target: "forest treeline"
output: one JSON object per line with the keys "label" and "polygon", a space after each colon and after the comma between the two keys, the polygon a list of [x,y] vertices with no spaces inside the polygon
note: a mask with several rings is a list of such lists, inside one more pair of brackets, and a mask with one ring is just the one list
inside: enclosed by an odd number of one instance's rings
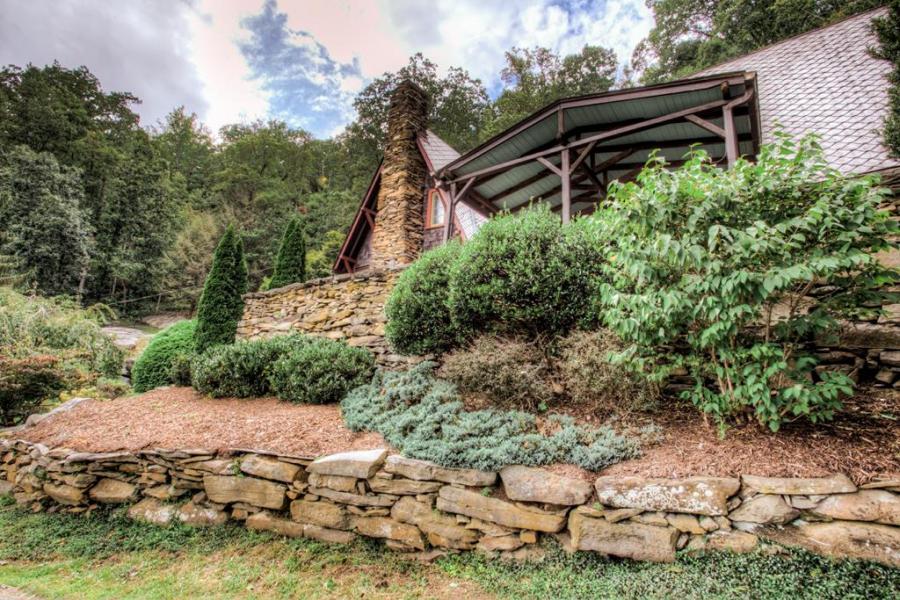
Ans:
{"label": "forest treeline", "polygon": [[[514,48],[507,52],[498,95],[492,100],[482,82],[456,66],[444,71],[419,53],[404,68],[371,80],[354,101],[357,117],[340,136],[322,140],[278,120],[233,124],[212,133],[197,116],[178,106],[156,125],[141,124],[134,107],[141,100],[128,92],[108,91],[87,67],[12,65],[0,69],[0,285],[12,285],[44,294],[76,296],[84,303],[103,302],[125,312],[194,307],[219,237],[229,224],[235,224],[243,240],[252,290],[270,274],[283,228],[300,213],[307,241],[307,278],[327,275],[362,194],[379,160],[390,90],[404,77],[418,82],[431,96],[431,128],[463,153],[557,98],[680,77],[714,62],[879,4],[870,0],[838,3],[819,0],[699,2],[695,0],[647,0],[656,15],[656,26],[631,58],[642,77],[633,82],[630,68],[620,74],[617,54],[601,46],[585,46],[580,52],[561,56],[545,48]],[[768,14],[777,27],[760,26],[760,19]]]}

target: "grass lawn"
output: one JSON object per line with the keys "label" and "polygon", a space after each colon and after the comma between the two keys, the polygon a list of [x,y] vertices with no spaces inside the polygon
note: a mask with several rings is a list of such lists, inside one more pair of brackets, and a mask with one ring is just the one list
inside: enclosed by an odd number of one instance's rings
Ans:
{"label": "grass lawn", "polygon": [[166,529],[129,522],[119,510],[86,518],[64,515],[28,514],[8,505],[0,508],[0,582],[47,598],[110,599],[149,598],[462,598],[730,598],[895,598],[900,587],[900,571],[864,562],[834,562],[799,551],[775,555],[712,555],[701,557],[681,557],[676,564],[660,565],[608,560],[588,553],[568,557],[555,547],[548,547],[548,558],[541,564],[524,565],[489,562],[473,554],[444,558],[431,565],[421,565],[369,542],[348,547],[331,546],[304,540],[286,540],[232,526],[203,530],[174,526]]}

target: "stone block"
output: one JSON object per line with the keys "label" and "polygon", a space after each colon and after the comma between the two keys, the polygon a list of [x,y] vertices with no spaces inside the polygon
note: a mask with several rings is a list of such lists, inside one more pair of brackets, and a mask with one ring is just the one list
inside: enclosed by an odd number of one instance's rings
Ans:
{"label": "stone block", "polygon": [[203,487],[209,499],[214,502],[225,504],[236,502],[243,502],[254,506],[276,510],[283,510],[286,499],[286,486],[266,480],[249,477],[226,476],[206,475],[203,480]]}
{"label": "stone block", "polygon": [[304,532],[304,524],[282,518],[275,517],[267,511],[260,511],[246,517],[245,525],[248,529],[260,531],[269,531],[286,537],[297,538],[305,537]]}
{"label": "stone block", "polygon": [[825,523],[800,523],[797,527],[767,528],[760,533],[766,537],[786,545],[802,547],[812,552],[839,558],[855,558],[879,562],[900,569],[900,528],[887,525],[850,521],[834,521]]}
{"label": "stone block", "polygon": [[355,493],[358,480],[354,477],[349,477],[337,475],[322,475],[318,473],[311,473],[308,478],[308,482],[310,486],[321,488],[328,488],[337,491],[351,493]]}
{"label": "stone block", "polygon": [[496,481],[498,473],[467,469],[446,468],[427,461],[406,458],[396,454],[388,457],[385,462],[384,471],[411,479],[436,481],[459,484],[472,487],[483,487],[492,486]]}
{"label": "stone block", "polygon": [[335,475],[365,479],[371,478],[379,469],[384,462],[387,453],[386,449],[367,450],[344,452],[325,456],[318,458],[307,467],[307,472],[325,475]]}
{"label": "stone block", "polygon": [[732,522],[741,522],[761,524],[783,524],[793,520],[801,513],[790,505],[779,495],[764,495],[760,494],[747,500],[739,507],[728,515]]}
{"label": "stone block", "polygon": [[310,487],[308,490],[310,494],[326,498],[338,503],[343,504],[358,506],[389,507],[397,500],[398,496],[388,495],[365,495],[341,492],[325,488]]}
{"label": "stone block", "polygon": [[397,495],[405,495],[412,496],[437,492],[441,488],[443,484],[439,482],[429,481],[420,481],[409,479],[387,479],[375,477],[368,481],[368,485],[374,492]]}
{"label": "stone block", "polygon": [[511,535],[484,537],[479,540],[476,549],[487,552],[510,551],[515,550],[526,544],[518,535]]}
{"label": "stone block", "polygon": [[113,504],[130,503],[136,498],[137,492],[136,486],[122,481],[106,478],[100,480],[95,486],[90,489],[89,494],[90,498],[95,501],[106,504]]}
{"label": "stone block", "polygon": [[568,527],[573,547],[578,550],[596,551],[603,554],[653,562],[674,562],[676,546],[679,532],[673,528],[652,526],[630,521],[611,523],[603,519],[592,518],[573,511],[569,518]]}
{"label": "stone block", "polygon": [[350,528],[350,518],[345,508],[329,502],[300,500],[296,500],[291,503],[290,509],[292,520],[312,524],[331,529],[341,530]]}
{"label": "stone block", "polygon": [[290,483],[297,479],[298,475],[302,470],[300,466],[294,464],[282,462],[272,457],[253,454],[242,457],[240,465],[240,471],[246,474],[261,478],[283,482]]}
{"label": "stone block", "polygon": [[746,490],[764,494],[803,495],[832,494],[856,492],[856,487],[849,478],[842,474],[836,474],[830,477],[818,478],[785,478],[763,477],[748,475],[743,475],[741,479]]}
{"label": "stone block", "polygon": [[354,528],[361,536],[391,540],[419,550],[424,550],[425,546],[421,533],[415,526],[400,522],[387,517],[355,517],[353,521]]}
{"label": "stone block", "polygon": [[179,509],[176,516],[179,521],[186,525],[196,527],[205,527],[221,525],[225,523],[228,519],[228,515],[224,511],[213,508],[198,506],[192,502],[188,502]]}
{"label": "stone block", "polygon": [[[705,534],[706,529],[700,525],[698,518],[694,515],[679,513],[672,513],[665,516],[669,525],[681,532],[693,534]],[[709,517],[704,517],[708,519]]]}
{"label": "stone block", "polygon": [[599,501],[603,504],[621,508],[640,508],[644,510],[689,513],[713,516],[727,514],[727,499],[735,494],[740,486],[740,480],[733,478],[707,477],[696,477],[677,479],[646,478],[634,476],[601,476],[594,483]]}
{"label": "stone block", "polygon": [[145,522],[161,526],[168,525],[174,517],[178,507],[171,504],[165,504],[154,498],[145,498],[128,509],[127,516],[133,520]]}
{"label": "stone block", "polygon": [[739,531],[720,531],[710,535],[706,541],[706,548],[711,550],[728,551],[739,553],[745,553],[753,551],[758,544],[758,537],[750,533]]}
{"label": "stone block", "polygon": [[500,475],[506,495],[511,500],[562,505],[580,505],[586,503],[592,493],[592,487],[587,481],[561,476],[542,469],[523,466],[507,466],[500,471]]}
{"label": "stone block", "polygon": [[480,519],[507,527],[547,532],[558,532],[565,526],[566,518],[565,514],[556,514],[548,513],[534,509],[527,509],[506,501],[484,496],[476,492],[447,485],[441,489],[437,501],[437,508],[445,512],[460,514]]}
{"label": "stone block", "polygon": [[812,511],[817,516],[838,520],[879,522],[883,524],[900,526],[900,495],[879,489],[866,489],[850,494],[840,494],[830,496],[817,505]]}
{"label": "stone block", "polygon": [[48,483],[43,485],[43,492],[59,504],[71,506],[82,504],[85,499],[84,490],[71,486],[63,484],[59,485]]}
{"label": "stone block", "polygon": [[476,532],[457,523],[453,517],[433,511],[429,505],[415,500],[407,495],[398,500],[391,510],[391,517],[395,520],[417,526],[427,536],[430,543],[435,546],[458,549],[471,548],[479,537]]}

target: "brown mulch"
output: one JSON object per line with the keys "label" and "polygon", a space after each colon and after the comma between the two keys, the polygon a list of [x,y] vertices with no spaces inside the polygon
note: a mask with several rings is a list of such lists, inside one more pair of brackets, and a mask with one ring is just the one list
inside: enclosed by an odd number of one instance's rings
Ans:
{"label": "brown mulch", "polygon": [[[743,474],[785,477],[819,477],[842,471],[859,484],[876,479],[900,476],[900,391],[874,388],[862,391],[848,401],[832,422],[817,424],[801,421],[787,424],[776,434],[753,423],[731,426],[722,437],[713,423],[705,423],[697,409],[678,400],[663,400],[657,411],[649,413],[631,412],[619,415],[612,423],[619,431],[635,436],[643,426],[654,425],[659,432],[642,438],[642,457],[607,467],[601,474],[633,474],[647,477],[736,476]],[[207,448],[213,450],[249,448],[287,454],[310,455],[387,446],[380,434],[350,432],[343,424],[338,405],[295,405],[272,398],[250,399],[209,399],[189,388],[162,388],[143,395],[83,402],[67,413],[54,416],[19,434],[21,438],[51,446],[98,452],[155,448]],[[605,421],[611,412],[594,407],[570,406],[567,410],[577,421],[596,426]],[[553,465],[547,468],[562,475],[591,479],[596,475],[572,465]]]}
{"label": "brown mulch", "polygon": [[20,432],[17,437],[52,447],[65,447],[80,451],[103,452],[156,448],[253,449],[287,454],[316,456],[345,450],[387,447],[380,434],[352,432],[343,425],[339,405],[296,405],[273,398],[241,399],[210,399],[187,387],[159,388],[141,395],[122,397],[111,400],[91,400],[83,402],[67,412],[46,419],[34,427]]}
{"label": "brown mulch", "polygon": [[[681,477],[693,475],[735,476],[745,474],[778,477],[818,477],[840,472],[846,474],[858,484],[877,479],[900,475],[900,393],[896,390],[872,388],[860,390],[854,397],[844,401],[844,407],[831,422],[815,424],[802,420],[784,425],[776,434],[754,423],[729,427],[721,438],[714,424],[706,424],[698,411],[689,405],[673,401],[646,419],[661,428],[660,438],[656,443],[643,445],[641,458],[616,464],[604,470],[603,474],[631,474],[652,477]],[[640,418],[633,418],[634,426],[639,424]]]}

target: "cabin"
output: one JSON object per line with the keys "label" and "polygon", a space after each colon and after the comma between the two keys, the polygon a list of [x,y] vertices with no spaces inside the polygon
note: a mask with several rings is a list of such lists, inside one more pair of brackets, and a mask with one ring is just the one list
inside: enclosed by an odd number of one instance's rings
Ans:
{"label": "cabin", "polygon": [[558,100],[461,156],[427,127],[427,96],[411,82],[400,83],[392,96],[384,156],[365,195],[333,268],[335,274],[396,267],[413,261],[422,252],[453,238],[468,240],[483,222],[499,211],[516,211],[535,203],[547,203],[565,223],[577,214],[588,214],[603,203],[609,182],[634,180],[652,152],[678,167],[691,146],[701,146],[723,169],[740,157],[755,157],[761,145],[771,141],[778,126],[791,135],[817,132],[829,164],[846,174],[879,174],[886,185],[896,188],[900,182],[900,160],[890,156],[879,132],[888,109],[888,80],[891,64],[872,57],[870,50],[877,42],[870,21],[887,12],[881,7],[777,43],[704,70],[684,80]]}

